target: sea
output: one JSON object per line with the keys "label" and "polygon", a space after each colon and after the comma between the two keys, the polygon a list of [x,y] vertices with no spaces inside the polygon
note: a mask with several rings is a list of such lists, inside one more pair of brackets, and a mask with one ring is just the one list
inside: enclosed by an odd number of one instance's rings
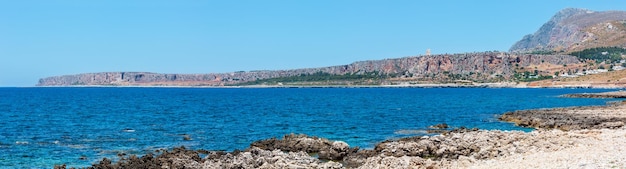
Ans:
{"label": "sea", "polygon": [[289,133],[304,134],[347,142],[351,146],[357,146],[364,149],[372,149],[376,143],[389,139],[423,135],[428,126],[443,123],[453,127],[464,127],[491,130],[514,130],[529,131],[533,130],[497,120],[498,115],[515,110],[574,106],[603,105],[617,99],[564,98],[559,95],[574,93],[615,91],[607,89],[532,89],[510,88],[185,88],[81,87],[77,88],[63,87],[46,88],[0,88],[0,168],[48,168],[64,164],[75,167],[86,167],[104,158],[117,159],[119,154],[134,154],[141,155],[159,150],[183,146],[193,149],[232,151],[236,149],[245,149],[254,141],[275,137],[279,138]]}

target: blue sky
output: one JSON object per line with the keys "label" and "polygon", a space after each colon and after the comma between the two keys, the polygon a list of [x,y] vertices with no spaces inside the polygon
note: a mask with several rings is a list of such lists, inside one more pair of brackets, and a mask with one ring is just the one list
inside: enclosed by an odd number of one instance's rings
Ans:
{"label": "blue sky", "polygon": [[429,48],[434,53],[454,53],[497,50],[504,51],[523,36],[534,32],[553,15],[563,8],[572,7],[601,11],[606,10],[626,10],[626,1],[616,0],[567,0],[455,1],[451,0],[429,1],[405,0],[383,1],[355,0],[277,1],[271,0],[255,1],[210,1],[188,0],[179,1],[137,0],[94,1],[72,0],[55,1],[51,0],[0,0],[0,86],[34,86],[41,77],[94,72],[123,71],[141,71],[163,73],[202,73],[286,69],[329,66],[347,64],[358,61],[421,55]]}

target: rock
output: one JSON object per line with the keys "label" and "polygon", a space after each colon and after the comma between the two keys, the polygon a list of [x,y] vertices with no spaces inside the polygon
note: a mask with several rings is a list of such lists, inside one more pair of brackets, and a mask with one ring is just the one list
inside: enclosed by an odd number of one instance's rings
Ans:
{"label": "rock", "polygon": [[442,124],[438,124],[431,126],[428,127],[431,129],[446,129],[450,127],[445,123],[440,123]]}
{"label": "rock", "polygon": [[253,147],[243,152],[236,155],[228,153],[229,154],[218,156],[208,156],[205,162],[200,166],[203,168],[334,168],[340,168],[344,167],[340,163],[332,162],[323,162],[310,156],[306,153],[301,151],[299,152],[285,152],[278,150],[268,151],[270,150],[265,150],[255,147]]}
{"label": "rock", "polygon": [[318,153],[319,158],[323,160],[341,160],[347,155],[351,152],[356,152],[358,148],[351,149],[347,143],[340,141],[332,141],[315,137],[309,137],[305,135],[301,135],[289,134],[291,135],[286,135],[281,139],[272,138],[270,139],[257,141],[251,144],[251,147],[255,147],[266,150],[279,150],[292,152],[296,152],[301,151],[309,153]]}
{"label": "rock", "polygon": [[343,160],[344,157],[349,153],[350,149],[349,145],[346,143],[342,141],[335,141],[334,143],[333,141],[331,148],[329,149],[324,149],[320,151],[318,155],[319,159],[326,160],[336,160],[338,161]]}
{"label": "rock", "polygon": [[442,129],[429,129],[427,130],[426,130],[428,134],[440,134],[448,132],[448,130]]}
{"label": "rock", "polygon": [[55,164],[54,169],[66,169],[67,165],[66,167],[66,164],[62,164],[64,165],[56,165]]}
{"label": "rock", "polygon": [[350,148],[348,144],[342,141],[334,141],[331,148],[334,150],[341,152],[345,152],[349,150]]}
{"label": "rock", "polygon": [[601,128],[605,128],[614,129],[619,128],[623,126],[624,126],[624,122],[622,121],[614,121],[612,122],[604,122],[598,125]]}
{"label": "rock", "polygon": [[183,134],[183,140],[188,141],[192,140],[191,136],[187,134]]}
{"label": "rock", "polygon": [[257,147],[261,149],[268,150],[274,150],[279,149],[279,150],[295,152],[299,151],[303,151],[309,153],[316,153],[322,150],[326,150],[331,148],[333,142],[328,140],[315,137],[309,137],[306,135],[300,135],[290,134],[285,136],[281,139],[273,138],[265,140],[256,141],[252,143],[250,147]]}

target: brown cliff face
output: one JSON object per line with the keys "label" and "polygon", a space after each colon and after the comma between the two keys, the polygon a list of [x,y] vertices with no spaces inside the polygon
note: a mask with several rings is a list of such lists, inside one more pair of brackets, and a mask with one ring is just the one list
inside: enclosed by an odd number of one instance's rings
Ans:
{"label": "brown cliff face", "polygon": [[557,51],[555,52],[568,53],[596,47],[611,47],[615,46],[626,47],[626,11],[608,11],[598,12],[582,9],[567,8],[559,12],[554,16],[537,31],[533,34],[524,36],[521,40],[514,44],[510,49],[511,52]]}
{"label": "brown cliff face", "polygon": [[38,86],[70,86],[81,85],[128,86],[217,86],[230,85],[264,79],[314,74],[320,72],[336,75],[354,74],[358,75],[374,72],[388,76],[388,81],[409,81],[448,82],[452,80],[469,80],[483,82],[493,82],[510,80],[516,67],[529,67],[533,65],[546,64],[559,65],[580,63],[576,57],[565,55],[523,55],[493,52],[485,52],[483,53],[472,53],[448,55],[421,56],[369,61],[361,61],[346,65],[317,68],[269,71],[258,71],[223,73],[195,74],[165,74],[142,72],[111,72],[78,74],[43,78],[39,80]]}

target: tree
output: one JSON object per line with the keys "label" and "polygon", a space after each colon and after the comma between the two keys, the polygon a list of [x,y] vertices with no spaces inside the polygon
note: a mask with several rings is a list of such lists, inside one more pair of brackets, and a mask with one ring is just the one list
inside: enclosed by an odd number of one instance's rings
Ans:
{"label": "tree", "polygon": [[529,78],[530,74],[530,72],[529,71],[525,71],[524,74],[524,78]]}
{"label": "tree", "polygon": [[586,49],[582,51],[574,52],[573,52],[569,54],[577,57],[582,60],[594,60],[599,63],[603,61],[609,60],[609,62],[616,62],[620,60],[621,60],[621,56],[622,54],[626,54],[626,49],[625,49],[621,47],[601,47],[597,48]]}

